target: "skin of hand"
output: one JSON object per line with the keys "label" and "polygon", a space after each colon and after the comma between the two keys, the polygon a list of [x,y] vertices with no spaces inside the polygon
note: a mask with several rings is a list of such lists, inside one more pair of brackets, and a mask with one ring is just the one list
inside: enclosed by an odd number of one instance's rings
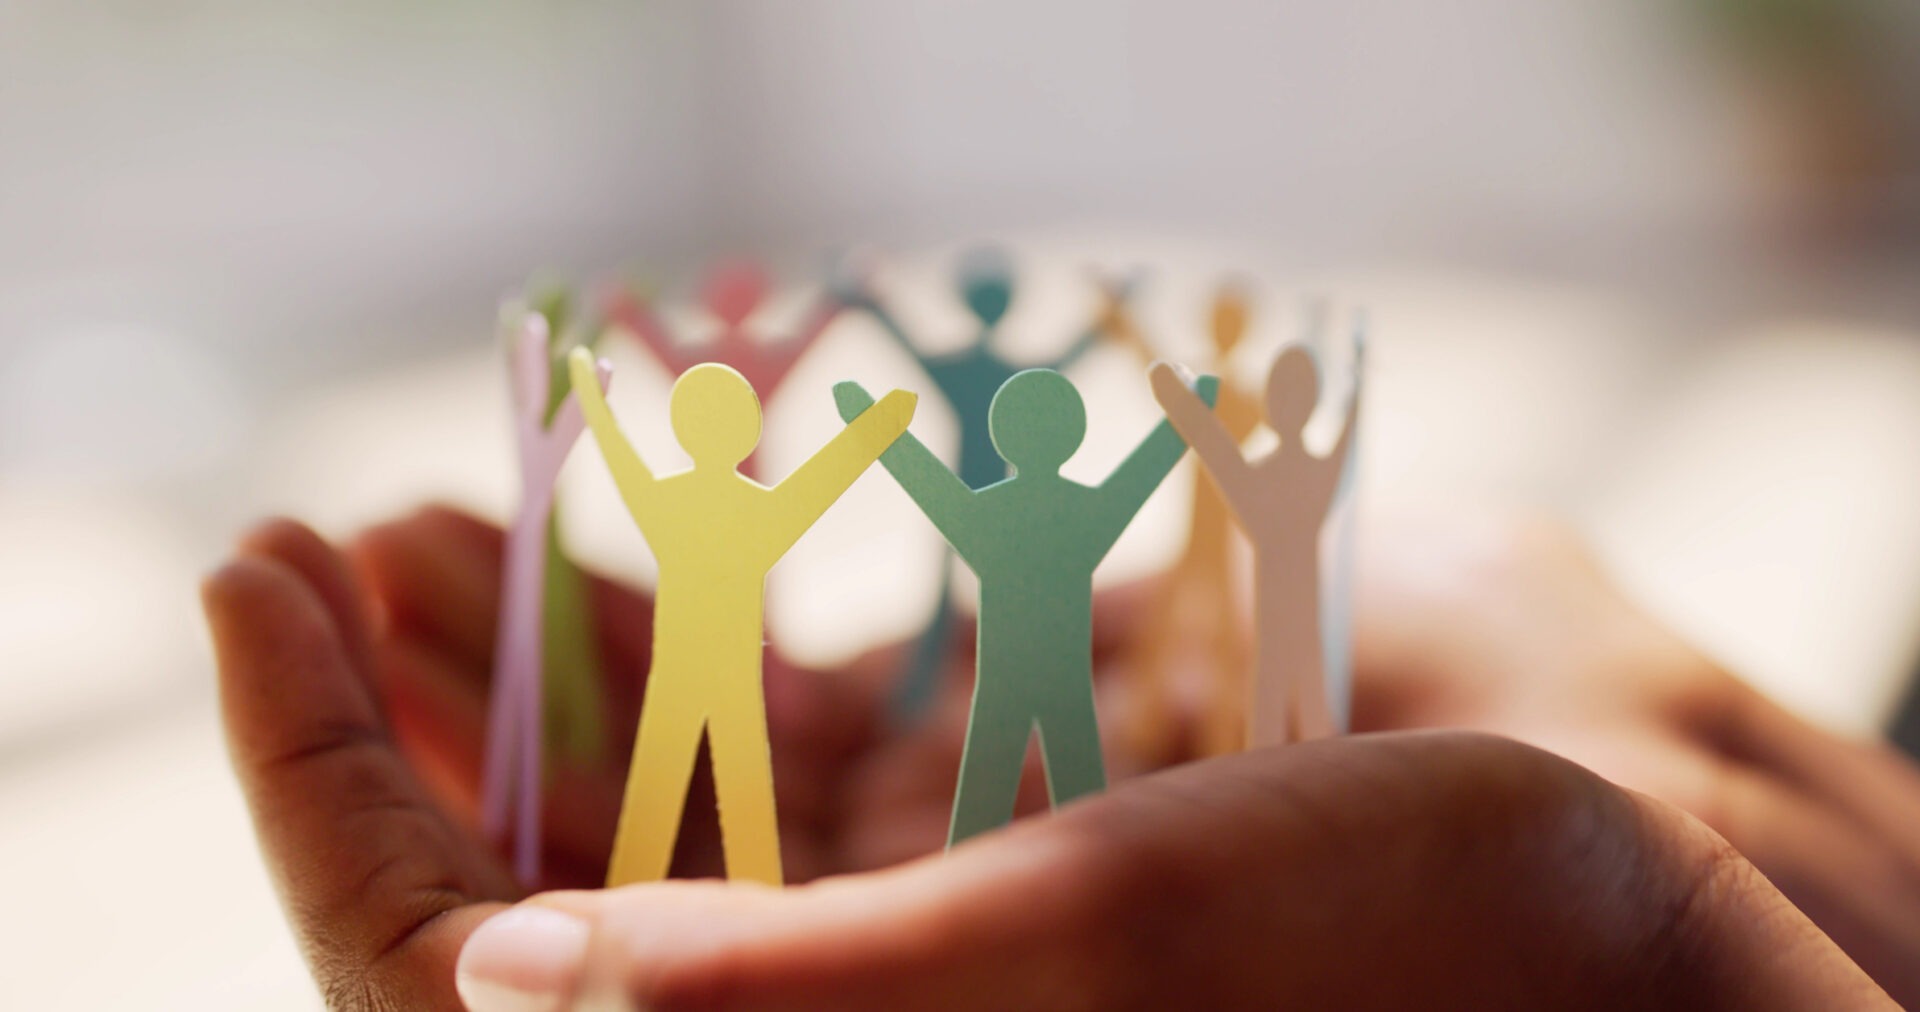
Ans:
{"label": "skin of hand", "polygon": [[[1892,1007],[1872,983],[1741,858],[1695,820],[1532,747],[1460,732],[1379,735],[1257,752],[1160,772],[935,858],[782,890],[689,881],[524,897],[473,830],[487,662],[498,590],[499,532],[447,511],[430,510],[361,537],[352,564],[299,524],[276,520],[257,529],[202,591],[216,642],[229,747],[286,911],[330,1008],[460,1009],[462,993],[476,1012],[540,1008],[1266,1008],[1283,999],[1307,1007],[1509,1006],[1731,1008]],[[796,878],[868,869],[935,849],[942,833],[964,711],[964,686],[924,733],[897,739],[880,731],[877,697],[893,665],[884,658],[837,673],[767,672],[786,858]],[[611,839],[618,774],[562,766],[549,793],[550,883],[593,882]],[[599,581],[591,595],[611,673],[608,708],[629,729],[646,650],[646,599]],[[675,871],[709,875],[718,868],[714,834],[689,819]],[[1096,654],[1110,656],[1113,634],[1096,628]]]}
{"label": "skin of hand", "polygon": [[1479,511],[1472,515],[1427,514],[1413,520],[1372,516],[1364,529],[1356,585],[1354,729],[1362,731],[1447,727],[1478,729],[1536,745],[1695,815],[1731,843],[1903,1005],[1920,1008],[1920,769],[1882,743],[1851,740],[1814,727],[1772,702],[1635,608],[1613,585],[1573,531],[1548,517]]}

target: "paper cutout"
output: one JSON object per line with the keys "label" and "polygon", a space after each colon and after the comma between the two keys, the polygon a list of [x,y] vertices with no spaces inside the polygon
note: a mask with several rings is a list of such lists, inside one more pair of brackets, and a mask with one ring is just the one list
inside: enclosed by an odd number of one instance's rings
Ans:
{"label": "paper cutout", "polygon": [[[1233,540],[1229,510],[1215,483],[1196,470],[1186,547],[1157,589],[1154,600],[1132,641],[1134,703],[1127,732],[1136,753],[1151,761],[1165,761],[1174,754],[1177,723],[1168,698],[1172,673],[1182,649],[1198,645],[1203,666],[1213,681],[1200,741],[1203,754],[1216,755],[1240,750],[1244,746],[1246,685],[1252,661],[1239,621],[1232,576]],[[1223,376],[1213,415],[1235,446],[1242,445],[1262,422],[1258,396],[1232,379],[1227,364],[1246,333],[1248,309],[1245,293],[1236,285],[1225,285],[1215,295],[1211,313],[1212,371]],[[1150,365],[1157,358],[1155,351],[1124,306],[1124,290],[1108,284],[1103,326],[1110,337]]]}
{"label": "paper cutout", "polygon": [[[1322,545],[1322,564],[1328,574],[1323,582],[1322,632],[1325,649],[1327,695],[1335,733],[1346,733],[1351,727],[1353,588],[1357,531],[1357,465],[1359,450],[1358,415],[1347,422],[1354,430],[1349,437],[1329,522],[1334,527],[1331,546]],[[1364,315],[1357,315],[1354,324],[1349,399],[1356,397],[1364,378],[1359,368],[1368,325]]]}
{"label": "paper cutout", "polygon": [[[1015,295],[1013,264],[1004,251],[989,246],[968,251],[959,264],[956,278],[963,299],[979,325],[975,338],[959,351],[938,355],[925,353],[872,291],[864,277],[848,275],[835,280],[835,296],[848,308],[866,312],[917,362],[956,414],[961,436],[956,466],[958,477],[969,489],[981,489],[1007,478],[1007,463],[996,453],[989,422],[991,403],[1010,378],[1027,367],[1009,362],[994,349],[999,327]],[[939,597],[932,618],[915,645],[891,703],[896,719],[913,720],[933,701],[948,651],[954,609],[952,599],[952,558],[942,558]],[[1043,368],[1059,372],[1071,366],[1096,344],[1102,331],[1096,322]]]}
{"label": "paper cutout", "polygon": [[[602,712],[602,665],[588,601],[588,578],[565,550],[561,506],[564,491],[556,487],[547,523],[543,623],[542,681],[545,688],[545,735],[550,748],[568,759],[585,764],[597,760],[606,747],[605,722]],[[550,369],[546,423],[550,423],[572,389],[564,356],[573,345],[592,347],[600,329],[590,325],[579,331],[573,329],[573,303],[567,287],[553,283],[538,289],[533,302],[536,311],[548,321],[549,358],[559,366]]]}
{"label": "paper cutout", "polygon": [[[535,313],[521,313],[511,363],[521,484],[520,508],[507,532],[501,602],[482,789],[482,826],[488,838],[503,844],[512,818],[514,867],[522,882],[535,883],[540,869],[541,773],[544,736],[543,669],[547,539],[555,480],[584,425],[576,401],[567,397],[547,420],[552,365],[546,319]],[[606,378],[589,371],[579,379],[597,391]]]}
{"label": "paper cutout", "polygon": [[652,660],[607,881],[609,887],[666,877],[703,729],[710,747],[728,877],[779,885],[782,878],[762,680],[765,581],[768,571],[906,427],[915,407],[915,395],[897,390],[846,427],[782,482],[770,488],[740,474],[737,467],[760,442],[761,408],[755,392],[738,371],[720,364],[698,364],[680,376],[669,399],[673,431],[694,462],[691,469],[657,478],[627,441],[601,395],[588,387],[594,361],[585,350],[575,350],[570,363],[584,414],[630,513],[659,563]]}
{"label": "paper cutout", "polygon": [[[746,322],[762,306],[771,283],[761,265],[744,259],[717,264],[709,273],[702,287],[702,302],[719,325],[719,334],[705,344],[690,347],[679,342],[652,309],[649,301],[631,288],[617,288],[602,300],[607,321],[633,333],[671,374],[677,377],[697,365],[708,361],[726,365],[742,375],[762,399],[773,400],[796,364],[842,311],[841,303],[829,296],[818,300],[792,336],[768,342],[746,326]],[[741,463],[740,472],[750,477],[760,477],[757,452]]]}
{"label": "paper cutout", "polygon": [[[1106,786],[1094,705],[1091,655],[1093,570],[1186,450],[1179,434],[1163,420],[1099,486],[1086,486],[1059,475],[1059,468],[1079,448],[1086,430],[1085,406],[1073,385],[1056,371],[1029,368],[1008,379],[989,405],[992,444],[1014,475],[974,491],[910,433],[903,434],[879,459],[980,580],[976,682],[949,833],[949,846],[1010,822],[1029,738],[1039,733],[1050,800],[1056,807]],[[834,392],[842,418],[857,417],[873,400],[858,383],[840,383]],[[1203,377],[1195,403],[1211,402],[1218,384]]]}
{"label": "paper cutout", "polygon": [[1267,423],[1281,439],[1277,449],[1250,462],[1217,418],[1187,389],[1172,366],[1157,362],[1150,371],[1154,393],[1174,426],[1190,442],[1254,549],[1254,622],[1256,637],[1253,689],[1247,712],[1247,742],[1255,747],[1330,735],[1334,728],[1326,700],[1325,663],[1320,614],[1319,537],[1353,437],[1360,397],[1350,398],[1341,436],[1332,453],[1321,459],[1305,449],[1300,433],[1318,403],[1320,383],[1316,361],[1304,347],[1290,344],[1277,355],[1269,373],[1264,406]]}

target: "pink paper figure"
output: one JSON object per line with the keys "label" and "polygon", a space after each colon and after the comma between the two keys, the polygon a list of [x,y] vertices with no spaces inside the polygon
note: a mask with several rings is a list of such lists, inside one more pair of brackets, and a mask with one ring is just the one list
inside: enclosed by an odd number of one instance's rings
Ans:
{"label": "pink paper figure", "polygon": [[[535,884],[540,868],[543,726],[543,618],[547,527],[559,472],[585,427],[578,401],[570,392],[547,424],[544,418],[549,401],[552,364],[546,319],[536,312],[522,312],[510,361],[512,395],[521,482],[520,508],[507,532],[482,790],[482,830],[498,846],[506,846],[510,818],[515,872],[524,884]],[[604,390],[609,376],[603,367],[598,376]]]}
{"label": "pink paper figure", "polygon": [[[602,305],[606,320],[633,332],[670,373],[677,377],[696,365],[709,362],[724,364],[742,375],[766,403],[770,403],[798,360],[843,310],[839,302],[825,295],[816,302],[792,336],[768,341],[746,327],[746,321],[762,306],[770,286],[765,269],[749,259],[720,262],[710,270],[701,288],[701,302],[720,325],[719,333],[708,343],[693,347],[680,342],[653,310],[649,300],[624,287],[609,292]],[[756,453],[741,464],[739,470],[748,477],[760,478]]]}

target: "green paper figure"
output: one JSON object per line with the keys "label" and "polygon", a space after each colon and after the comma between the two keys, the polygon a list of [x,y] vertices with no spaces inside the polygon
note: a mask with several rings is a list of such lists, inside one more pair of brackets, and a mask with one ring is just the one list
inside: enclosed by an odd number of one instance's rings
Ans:
{"label": "green paper figure", "polygon": [[[1092,581],[1093,571],[1187,448],[1171,424],[1163,420],[1099,486],[1086,486],[1061,476],[1058,470],[1080,447],[1086,428],[1085,406],[1073,385],[1054,370],[1030,369],[1009,377],[991,401],[989,416],[992,445],[1014,474],[981,490],[972,489],[911,434],[903,434],[879,459],[980,580],[976,683],[950,827],[948,846],[1010,822],[1029,736],[1039,732],[1050,801],[1056,807],[1106,786],[1092,687]],[[843,419],[856,417],[874,402],[859,383],[837,384],[835,400]],[[1204,376],[1195,388],[1209,405],[1217,395],[1217,379]]]}
{"label": "green paper figure", "polygon": [[[1024,367],[1009,362],[994,349],[998,328],[1014,298],[1014,271],[1007,253],[995,247],[981,247],[964,254],[957,269],[959,292],[980,326],[975,338],[959,351],[938,355],[923,353],[896,318],[879,302],[862,277],[846,276],[834,282],[834,296],[844,307],[866,312],[918,362],[957,416],[961,437],[957,463],[958,478],[970,489],[981,489],[1007,478],[1007,464],[996,451],[989,424],[990,407],[1001,388]],[[942,561],[939,599],[931,622],[917,642],[892,702],[895,716],[909,720],[921,714],[932,701],[946,656],[953,612],[951,597],[951,557]],[[1056,371],[1067,369],[1097,343],[1103,332],[1097,320],[1044,368]]]}
{"label": "green paper figure", "polygon": [[[545,740],[555,744],[562,755],[584,763],[598,758],[606,746],[606,731],[601,711],[601,660],[591,621],[588,578],[565,551],[559,508],[560,492],[556,489],[547,525],[543,619],[542,668],[547,706],[543,716]],[[552,362],[546,420],[549,424],[570,391],[565,355],[575,346],[594,347],[601,329],[592,323],[576,326],[572,296],[563,284],[536,281],[530,304],[547,321]]]}

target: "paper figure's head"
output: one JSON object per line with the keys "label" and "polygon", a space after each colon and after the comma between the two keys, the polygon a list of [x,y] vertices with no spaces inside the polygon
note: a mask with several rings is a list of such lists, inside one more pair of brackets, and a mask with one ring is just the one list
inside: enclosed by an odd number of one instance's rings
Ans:
{"label": "paper figure's head", "polygon": [[711,313],[728,327],[739,327],[764,301],[770,283],[766,273],[757,263],[743,260],[721,262],[711,269],[703,285],[703,302]]}
{"label": "paper figure's head", "polygon": [[981,247],[969,251],[961,259],[958,272],[962,295],[969,308],[985,328],[996,327],[1009,308],[1013,294],[1013,269],[1010,259],[1004,250],[994,247]]}
{"label": "paper figure's head", "polygon": [[1303,345],[1289,345],[1278,355],[1271,368],[1265,392],[1267,420],[1275,432],[1285,437],[1297,438],[1318,404],[1320,387],[1319,369],[1315,358]]}
{"label": "paper figure's head", "polygon": [[1217,292],[1213,303],[1210,332],[1217,358],[1224,359],[1228,357],[1244,336],[1248,325],[1249,309],[1246,293],[1243,287],[1237,283],[1229,282]]}
{"label": "paper figure's head", "polygon": [[1005,381],[993,399],[989,411],[990,436],[997,451],[1018,473],[1053,473],[1073,455],[1084,438],[1086,427],[1085,406],[1076,388],[1063,375],[1048,369],[1027,369]]}
{"label": "paper figure's head", "polygon": [[734,369],[710,362],[689,369],[674,384],[670,400],[670,420],[677,439],[698,468],[709,467],[733,468],[751,455],[761,435],[761,407],[752,386]]}

